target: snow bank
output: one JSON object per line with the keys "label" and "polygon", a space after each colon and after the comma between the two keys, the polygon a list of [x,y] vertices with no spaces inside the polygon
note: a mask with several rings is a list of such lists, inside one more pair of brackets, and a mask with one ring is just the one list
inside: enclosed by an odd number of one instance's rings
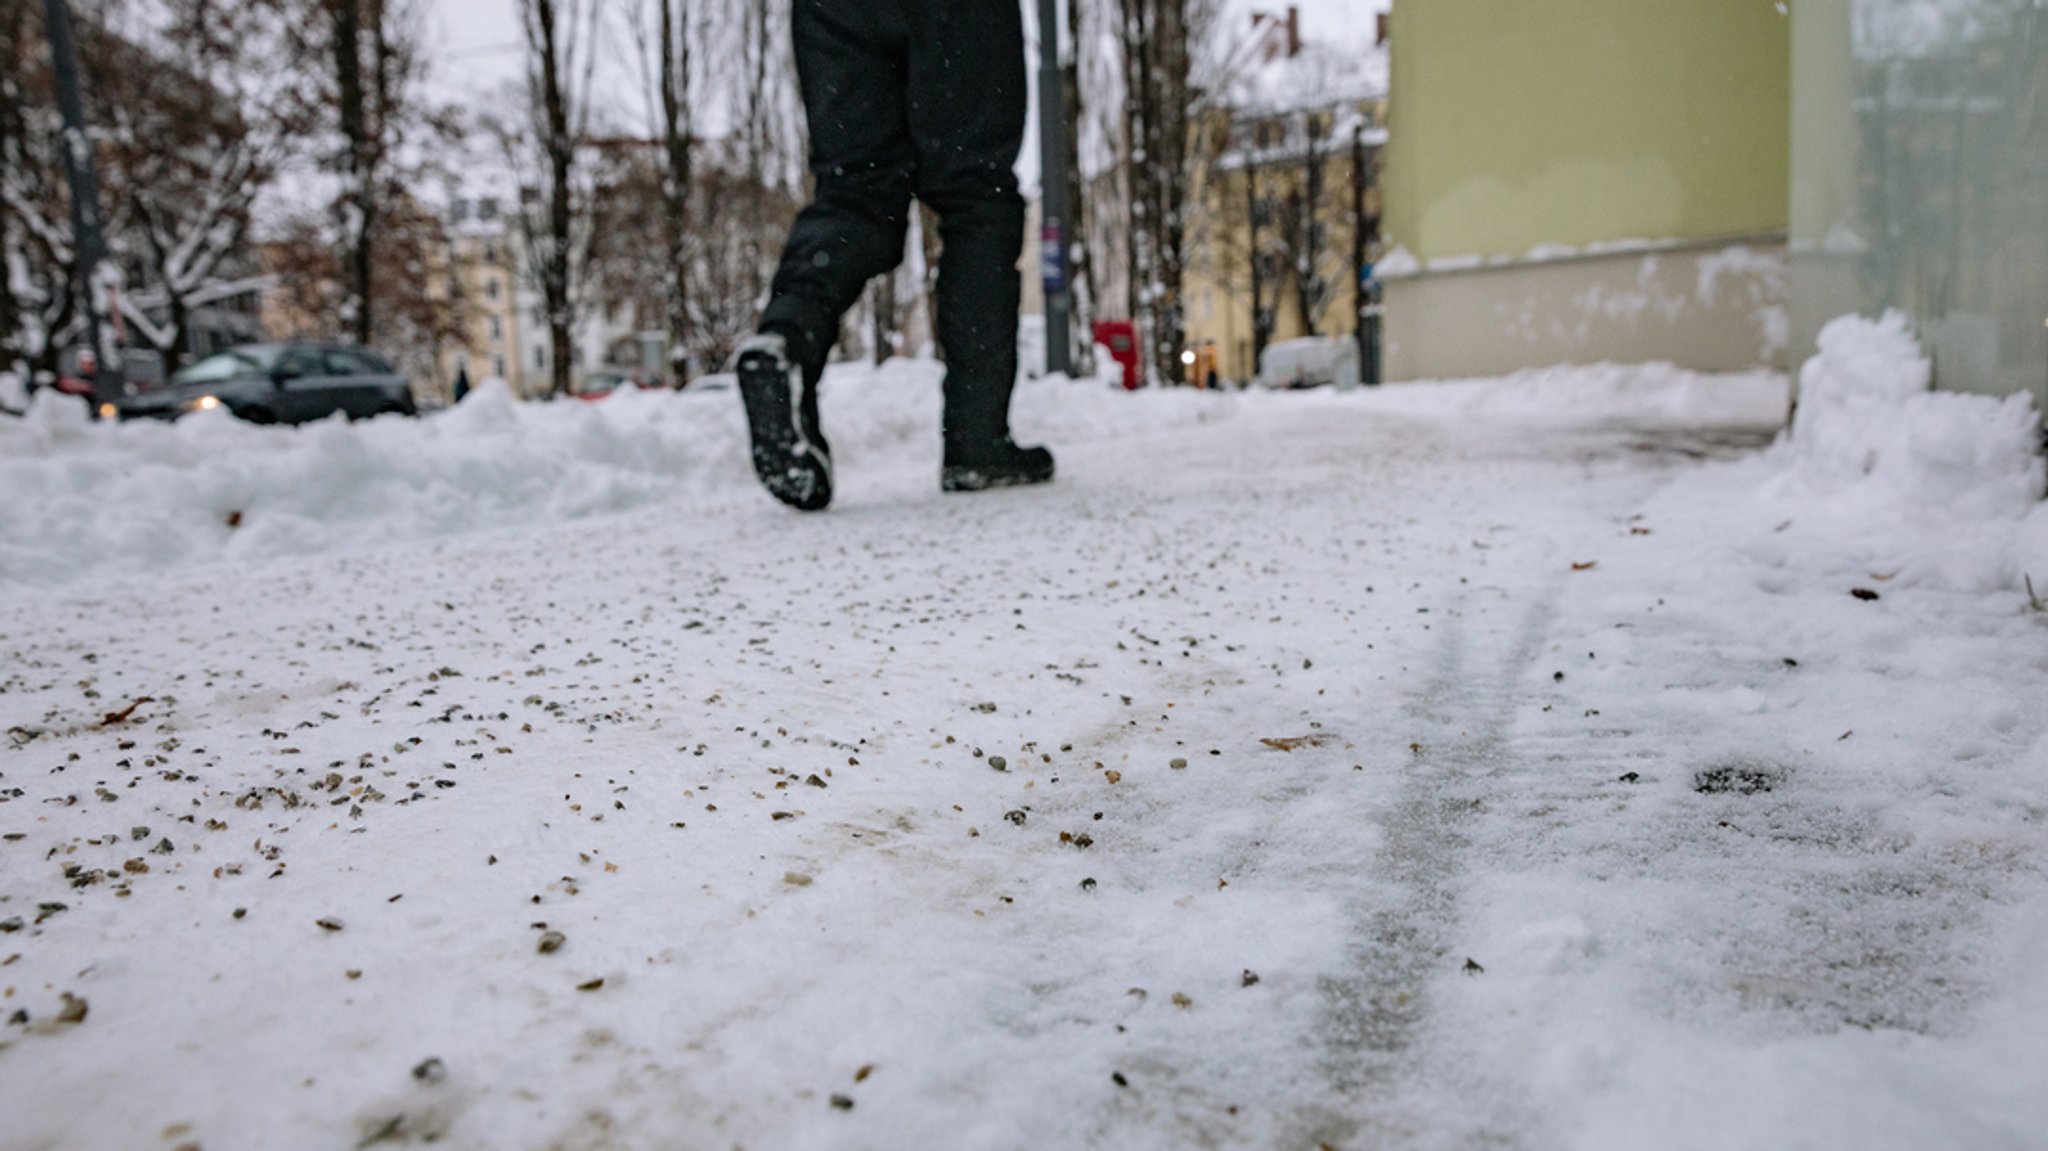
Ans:
{"label": "snow bank", "polygon": [[[569,521],[675,499],[697,507],[760,497],[748,462],[742,408],[732,391],[622,392],[600,403],[520,403],[500,381],[486,381],[452,409],[420,419],[334,420],[298,428],[257,427],[214,412],[171,423],[93,424],[78,401],[47,391],[36,396],[25,419],[0,422],[0,579],[51,583],[103,573],[155,571],[174,564],[317,553],[373,541],[436,538],[459,532]],[[937,472],[942,367],[929,361],[895,361],[882,367],[836,366],[823,385],[824,420],[843,474],[913,467]],[[1122,395],[1094,382],[1023,383],[1014,408],[1020,437],[1068,444],[1138,434],[1219,418],[1232,410],[1229,398],[1176,392]]]}
{"label": "snow bank", "polygon": [[1829,323],[1819,338],[1820,352],[1801,369],[1799,408],[1789,435],[1774,454],[1780,469],[1765,486],[1765,500],[1803,530],[1824,554],[1833,554],[1886,578],[1969,591],[2009,590],[2021,586],[2029,568],[2048,582],[2048,519],[2041,506],[2044,484],[2039,417],[2026,395],[1998,398],[1931,391],[1931,363],[1921,351],[1904,315],[1892,311],[1877,321],[1849,315]]}
{"label": "snow bank", "polygon": [[26,389],[17,373],[0,371],[0,411],[15,413],[23,412],[29,403]]}

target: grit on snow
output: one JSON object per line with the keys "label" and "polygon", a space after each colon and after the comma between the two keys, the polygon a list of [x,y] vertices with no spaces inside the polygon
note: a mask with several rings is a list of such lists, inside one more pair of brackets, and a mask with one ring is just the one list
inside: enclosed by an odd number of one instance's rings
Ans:
{"label": "grit on snow", "polygon": [[1060,449],[1061,478],[1047,488],[951,498],[937,492],[937,369],[923,363],[835,374],[824,395],[841,499],[823,516],[789,514],[754,488],[731,392],[522,407],[492,392],[429,419],[277,430],[200,417],[174,426],[92,426],[50,402],[0,426],[0,1003],[0,1147],[41,1148],[1305,1148],[2043,1148],[2048,1133],[2048,618],[2024,583],[2048,590],[2048,530],[2026,408],[1923,394],[1925,373],[1897,322],[1837,327],[1788,442],[1784,380],[1607,367],[1337,395],[1118,394],[1098,384],[1024,384],[1019,429]]}

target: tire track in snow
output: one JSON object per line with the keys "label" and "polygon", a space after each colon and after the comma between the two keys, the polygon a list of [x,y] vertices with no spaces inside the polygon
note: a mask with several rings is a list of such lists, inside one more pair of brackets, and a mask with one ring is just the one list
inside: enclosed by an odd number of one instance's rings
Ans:
{"label": "tire track in snow", "polygon": [[[1431,989],[1441,979],[1457,975],[1467,958],[1456,949],[1461,881],[1480,831],[1485,779],[1504,770],[1512,753],[1507,746],[1520,674],[1540,653],[1555,617],[1560,589],[1554,581],[1540,589],[1494,660],[1484,637],[1475,643],[1469,595],[1447,614],[1432,676],[1412,696],[1404,710],[1418,732],[1413,762],[1402,772],[1400,797],[1381,819],[1383,837],[1368,889],[1354,906],[1348,969],[1320,980],[1327,1008],[1314,1043],[1322,1049],[1317,1065],[1330,1094],[1330,1105],[1305,1112],[1294,1146],[1333,1148],[1441,1142],[1459,1146],[1512,1146],[1518,1142],[1500,1112],[1515,1105],[1498,1084],[1467,1083],[1476,1073],[1457,1065],[1432,1032]],[[1476,1101],[1466,1115],[1473,1128],[1463,1131],[1428,1130],[1423,1119],[1404,1114],[1403,1088],[1424,1078]]]}

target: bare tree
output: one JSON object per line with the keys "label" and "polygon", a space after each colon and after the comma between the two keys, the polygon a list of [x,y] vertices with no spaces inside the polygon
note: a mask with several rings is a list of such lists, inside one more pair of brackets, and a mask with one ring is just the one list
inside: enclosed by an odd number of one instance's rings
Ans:
{"label": "bare tree", "polygon": [[689,366],[689,350],[693,335],[690,321],[687,268],[691,261],[689,223],[690,193],[693,180],[694,120],[689,0],[656,0],[660,4],[662,136],[666,167],[663,189],[663,224],[669,265],[666,278],[670,369],[679,384],[684,382]]}
{"label": "bare tree", "polygon": [[1276,233],[1287,274],[1294,287],[1304,331],[1315,335],[1338,295],[1336,287],[1344,265],[1344,253],[1332,242],[1333,224],[1341,206],[1329,196],[1326,175],[1332,148],[1330,125],[1336,120],[1334,111],[1320,108],[1304,110],[1290,116],[1285,124],[1289,165],[1295,178],[1279,205]]}
{"label": "bare tree", "polygon": [[[381,274],[394,265],[376,250],[387,241],[387,213],[402,211],[411,215],[418,188],[437,174],[438,160],[461,136],[453,111],[431,104],[422,93],[421,0],[277,0],[287,5],[310,87],[311,126],[307,133],[322,149],[325,169],[337,181],[327,220],[337,271],[322,277],[323,285],[340,288],[334,313],[357,341],[385,345],[384,318],[416,314],[423,285]],[[392,225],[416,229],[416,220]]]}
{"label": "bare tree", "polygon": [[[28,163],[24,144],[27,130],[24,116],[22,79],[27,70],[28,30],[26,4],[10,2],[0,5],[0,171],[11,175]],[[30,350],[27,346],[22,301],[17,290],[17,276],[26,277],[26,260],[16,215],[5,198],[5,188],[0,186],[0,372],[24,369]]]}
{"label": "bare tree", "polygon": [[[343,145],[339,160],[342,188],[335,205],[348,288],[342,311],[358,342],[369,345],[374,336],[375,279],[372,274],[379,202],[379,176],[386,149],[386,137],[378,114],[388,110],[391,40],[385,33],[385,0],[322,0],[328,27],[328,46],[334,68],[335,96]],[[365,66],[366,39],[371,55]]]}
{"label": "bare tree", "polygon": [[743,6],[744,52],[750,78],[745,85],[744,140],[748,197],[749,275],[749,295],[758,302],[765,297],[765,247],[761,237],[762,213],[768,173],[772,107],[767,85],[772,48],[769,38],[770,0],[746,0]]}
{"label": "bare tree", "polygon": [[764,267],[801,207],[798,191],[783,184],[757,185],[755,172],[767,167],[747,158],[748,145],[725,139],[707,143],[699,157],[694,211],[696,242],[689,273],[693,278],[690,296],[693,328],[700,363],[725,364],[743,340],[753,332],[760,306],[759,294],[772,265]]}
{"label": "bare tree", "polygon": [[1061,75],[1062,92],[1070,128],[1065,134],[1066,201],[1071,219],[1066,229],[1073,305],[1073,318],[1077,333],[1074,369],[1077,375],[1088,376],[1094,373],[1093,326],[1096,316],[1096,283],[1089,239],[1088,182],[1083,174],[1080,124],[1086,120],[1081,64],[1084,53],[1084,0],[1068,0],[1067,15],[1069,50],[1062,60]]}
{"label": "bare tree", "polygon": [[1193,185],[1193,134],[1201,119],[1204,95],[1194,82],[1195,51],[1211,24],[1212,6],[1207,0],[1118,0],[1122,57],[1124,136],[1127,156],[1131,273],[1129,308],[1141,326],[1154,377],[1161,382],[1178,378],[1185,325],[1183,294],[1188,234],[1187,216]]}
{"label": "bare tree", "polygon": [[626,0],[626,25],[636,44],[643,71],[643,86],[649,98],[648,121],[651,137],[658,143],[663,166],[660,182],[661,215],[659,233],[666,260],[664,326],[667,334],[669,370],[679,384],[687,379],[694,339],[690,310],[690,266],[694,258],[690,215],[697,139],[693,41],[701,35],[701,27],[693,27],[691,0],[650,0],[656,11],[650,19],[646,0]]}
{"label": "bare tree", "polygon": [[541,294],[551,349],[551,394],[568,395],[575,358],[574,329],[593,229],[590,219],[593,199],[581,183],[589,177],[578,153],[588,137],[591,85],[603,0],[521,0],[522,23],[527,49],[527,113],[524,125],[503,135],[516,166],[523,167],[522,194],[531,193],[534,203],[520,214],[528,272]]}
{"label": "bare tree", "polygon": [[165,370],[175,370],[188,347],[194,303],[232,269],[246,270],[254,205],[313,122],[311,94],[301,77],[305,61],[295,54],[304,42],[290,32],[290,10],[274,0],[225,5],[218,0],[170,0],[162,6],[169,23],[161,35],[170,57],[108,67],[111,58],[137,54],[112,45],[96,61],[103,149],[114,177],[130,251],[146,285],[162,297],[166,316],[160,325],[130,308],[130,328],[163,355]]}
{"label": "bare tree", "polygon": [[[4,104],[6,163],[0,165],[0,216],[6,219],[4,259],[14,326],[11,333],[0,333],[37,376],[56,371],[61,350],[83,329],[71,217],[69,188],[65,180],[60,116],[57,108],[54,75],[47,54],[37,49],[48,35],[39,6],[11,2],[0,7],[0,24],[5,26]],[[79,17],[73,27],[82,44],[81,59],[88,67],[101,63],[108,38],[98,20]],[[100,91],[89,71],[85,88],[89,100]],[[89,101],[88,117],[97,119],[102,109]]]}
{"label": "bare tree", "polygon": [[[471,304],[449,266],[451,241],[441,216],[401,190],[386,186],[380,193],[378,238],[372,249],[371,281],[381,287],[376,297],[376,346],[417,379],[429,378],[438,368],[440,349],[463,342]],[[277,278],[285,315],[296,318],[288,330],[272,332],[273,337],[330,338],[332,320],[350,299],[351,277],[335,257],[331,217],[318,210],[303,212],[278,223],[263,246],[263,268]]]}

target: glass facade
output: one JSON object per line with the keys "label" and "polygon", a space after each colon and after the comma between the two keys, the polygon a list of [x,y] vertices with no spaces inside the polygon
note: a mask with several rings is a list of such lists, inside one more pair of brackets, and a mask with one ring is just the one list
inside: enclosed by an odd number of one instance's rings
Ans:
{"label": "glass facade", "polygon": [[1817,330],[1837,314],[1900,308],[1912,317],[1935,364],[1937,387],[2000,394],[2028,392],[2048,411],[2048,5],[2041,0],[1798,0],[1794,3],[1791,240],[1793,362],[1810,353]]}

